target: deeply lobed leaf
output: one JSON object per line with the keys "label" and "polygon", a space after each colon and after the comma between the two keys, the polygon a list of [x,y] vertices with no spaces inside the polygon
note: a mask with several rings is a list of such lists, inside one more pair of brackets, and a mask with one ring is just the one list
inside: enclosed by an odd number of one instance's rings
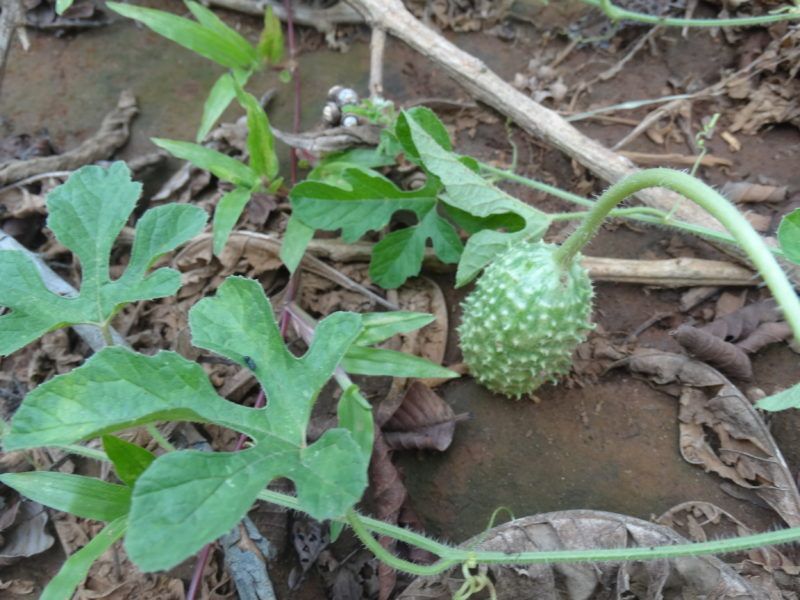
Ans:
{"label": "deeply lobed leaf", "polygon": [[456,155],[440,143],[430,123],[431,116],[425,112],[419,113],[408,112],[401,115],[397,129],[407,129],[407,135],[413,143],[413,147],[425,169],[439,179],[446,189],[442,197],[446,204],[480,219],[485,219],[499,215],[517,215],[524,219],[525,225],[520,231],[503,232],[486,229],[478,232],[469,239],[461,256],[456,279],[457,287],[464,285],[473,279],[501,251],[508,248],[512,243],[523,240],[532,241],[540,239],[550,224],[550,219],[545,213],[518,201],[487,181],[467,165]]}
{"label": "deeply lobed leaf", "polygon": [[154,260],[201,232],[206,220],[205,212],[198,207],[182,204],[166,205],[147,211],[139,221],[128,267],[119,279],[112,281],[108,272],[112,246],[134,209],[141,190],[140,184],[131,181],[130,171],[123,162],[115,162],[107,169],[88,165],[73,173],[66,183],[54,189],[47,198],[49,214],[47,223],[59,241],[77,256],[81,264],[82,280],[78,297],[66,298],[50,292],[44,285],[34,262],[20,252],[0,251],[0,305],[11,309],[10,313],[0,316],[0,355],[7,355],[49,331],[66,325],[82,323],[104,324],[124,303],[167,296],[175,293],[180,284],[179,274],[174,269],[162,268],[147,274]]}
{"label": "deeply lobed leaf", "polygon": [[5,450],[65,444],[156,421],[181,420],[214,423],[248,434],[254,447],[235,453],[170,452],[149,463],[148,456],[132,461],[114,460],[128,481],[134,481],[126,545],[131,558],[144,570],[167,569],[234,526],[252,505],[258,492],[277,476],[293,479],[302,508],[318,520],[342,515],[359,499],[367,483],[366,473],[371,447],[371,413],[362,398],[349,395],[343,414],[343,427],[330,430],[312,445],[306,444],[306,427],[316,396],[362,331],[361,317],[354,313],[337,313],[320,322],[307,354],[296,358],[283,344],[270,304],[258,282],[233,276],[221,285],[215,297],[202,300],[189,313],[194,344],[250,366],[269,396],[265,409],[251,409],[230,402],[218,396],[201,367],[170,351],[147,357],[117,346],[103,349],[80,368],[44,383],[27,396],[17,412],[5,441]]}
{"label": "deeply lobed leaf", "polygon": [[328,230],[342,229],[342,237],[349,242],[355,241],[371,230],[379,230],[387,225],[392,215],[399,210],[411,211],[421,218],[433,208],[436,202],[436,192],[428,187],[416,191],[408,192],[401,190],[390,180],[375,172],[356,169],[348,169],[340,174],[342,181],[349,189],[315,181],[306,181],[295,186],[290,193],[294,213],[306,224],[317,229]]}

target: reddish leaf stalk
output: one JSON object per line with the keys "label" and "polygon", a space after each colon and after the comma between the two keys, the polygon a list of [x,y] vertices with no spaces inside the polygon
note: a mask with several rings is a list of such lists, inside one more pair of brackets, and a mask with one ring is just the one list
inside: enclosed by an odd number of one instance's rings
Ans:
{"label": "reddish leaf stalk", "polygon": [[[294,87],[294,102],[293,125],[293,132],[297,134],[300,130],[301,104],[301,87],[297,59],[297,51],[293,18],[293,13],[291,0],[283,0],[287,18],[287,33],[290,62],[290,70]],[[295,148],[290,148],[290,180],[292,185],[296,184],[297,180],[298,157]]]}

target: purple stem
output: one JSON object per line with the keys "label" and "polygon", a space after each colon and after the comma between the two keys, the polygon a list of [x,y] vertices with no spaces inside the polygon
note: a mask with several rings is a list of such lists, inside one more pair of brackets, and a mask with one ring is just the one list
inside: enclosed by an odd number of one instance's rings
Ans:
{"label": "purple stem", "polygon": [[[294,97],[293,132],[298,133],[300,129],[301,105],[301,91],[300,80],[296,60],[296,43],[291,0],[284,0],[284,4],[287,15],[287,24],[288,42],[292,77],[294,84]],[[189,588],[185,600],[194,600],[202,582],[202,577],[210,557],[213,543],[206,544],[198,555]],[[280,332],[285,341],[291,319],[288,309],[295,297],[299,287],[298,269],[291,276],[287,286],[283,307],[280,313],[279,322]],[[298,160],[296,151],[293,147],[290,152],[290,181],[293,186],[297,181]],[[265,392],[261,388],[253,408],[262,408],[266,402]],[[233,451],[240,451],[246,442],[248,436],[241,434],[237,441]]]}
{"label": "purple stem", "polygon": [[[301,85],[298,66],[296,59],[297,51],[293,18],[292,4],[291,0],[284,0],[284,5],[287,17],[287,32],[290,62],[290,68],[294,85],[294,103],[293,126],[293,132],[297,134],[300,130],[301,104]],[[296,149],[290,148],[290,179],[292,185],[296,184],[297,180],[298,159]]]}

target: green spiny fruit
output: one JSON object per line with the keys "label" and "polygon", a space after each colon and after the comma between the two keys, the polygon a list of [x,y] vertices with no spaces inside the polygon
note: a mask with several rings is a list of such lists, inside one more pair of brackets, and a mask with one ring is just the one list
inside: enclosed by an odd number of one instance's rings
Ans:
{"label": "green spiny fruit", "polygon": [[586,270],[575,259],[568,268],[562,268],[554,254],[558,246],[542,242],[526,243],[510,248],[488,267],[477,282],[476,289],[464,300],[462,322],[458,330],[465,361],[474,377],[492,391],[516,398],[532,392],[547,380],[554,381],[569,370],[572,352],[593,327],[589,319],[592,309],[592,286]]}

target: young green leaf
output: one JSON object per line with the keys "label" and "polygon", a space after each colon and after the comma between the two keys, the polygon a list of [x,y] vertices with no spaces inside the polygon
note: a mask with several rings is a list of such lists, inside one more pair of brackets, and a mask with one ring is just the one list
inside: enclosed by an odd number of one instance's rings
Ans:
{"label": "young green leaf", "polygon": [[72,6],[74,0],[57,0],[55,10],[56,10],[56,14],[61,15]]}
{"label": "young green leaf", "polygon": [[374,437],[374,421],[371,406],[361,393],[357,385],[352,385],[343,392],[338,404],[337,413],[339,426],[349,431],[361,450],[361,456],[368,462],[371,456]]}
{"label": "young green leaf", "polygon": [[7,355],[49,331],[70,324],[88,323],[103,324],[125,303],[173,295],[180,285],[180,275],[173,269],[161,268],[147,275],[147,271],[156,259],[199,233],[206,221],[206,214],[198,207],[182,204],[167,205],[147,211],[139,221],[131,257],[126,271],[119,279],[112,281],[109,272],[110,253],[114,241],[132,213],[141,190],[140,184],[131,181],[129,169],[123,162],[116,162],[107,169],[88,165],[73,173],[66,183],[53,190],[47,198],[49,213],[48,224],[58,240],[79,258],[83,277],[78,297],[65,298],[47,290],[33,261],[19,252],[0,250],[0,305],[12,308],[11,312],[0,317],[0,355]]}
{"label": "young green leaf", "polygon": [[204,140],[215,124],[236,96],[234,76],[239,85],[244,86],[251,76],[251,71],[236,70],[231,73],[225,73],[216,81],[204,103],[203,113],[195,142],[200,143]]}
{"label": "young green leaf", "polygon": [[457,373],[417,356],[391,350],[358,346],[353,346],[348,350],[342,363],[342,367],[347,373],[360,375],[401,377],[414,378],[451,378],[460,377]]}
{"label": "young green leaf", "polygon": [[248,132],[247,143],[250,159],[250,166],[255,175],[264,177],[268,180],[272,180],[278,175],[279,163],[274,147],[274,140],[266,114],[256,98],[242,89],[236,83],[236,93],[239,102],[246,111]]}
{"label": "young green leaf", "polygon": [[392,215],[399,210],[411,210],[421,218],[433,208],[436,202],[436,192],[428,186],[420,190],[410,192],[402,191],[392,182],[379,174],[356,169],[343,171],[342,178],[350,189],[313,181],[302,182],[293,188],[290,195],[294,213],[306,224],[317,229],[333,231],[341,228],[344,241],[353,242],[371,230],[378,230],[387,225]]}
{"label": "young green leaf", "polygon": [[497,254],[490,254],[505,240],[505,247],[519,239],[532,240],[540,239],[550,224],[550,219],[546,214],[515,199],[489,183],[465,164],[454,154],[440,144],[427,130],[429,123],[418,122],[414,113],[406,112],[404,118],[412,141],[425,168],[439,179],[446,189],[441,199],[447,204],[479,218],[487,218],[494,215],[515,214],[525,219],[524,229],[510,233],[503,233],[486,230],[471,237],[462,255],[458,273],[456,285],[461,286],[470,281]]}
{"label": "young green leaf", "polygon": [[436,318],[432,314],[425,313],[398,311],[393,312],[371,313],[362,314],[363,329],[354,344],[361,346],[367,346],[382,342],[399,333],[403,333],[419,329],[429,324]]}
{"label": "young green leaf", "polygon": [[[123,16],[139,21],[155,32],[192,51],[230,69],[252,69],[258,67],[258,59],[255,49],[237,33],[222,23],[212,22],[216,17],[204,19],[206,23],[200,23],[159,10],[108,1],[106,5],[112,10]],[[191,2],[188,8],[192,9]]]}
{"label": "young green leaf", "polygon": [[130,556],[144,571],[168,568],[228,530],[247,512],[259,491],[276,476],[293,479],[302,508],[318,520],[341,515],[358,500],[366,484],[367,459],[349,429],[331,429],[312,445],[306,445],[306,427],[315,398],[362,328],[359,315],[339,312],[323,320],[316,329],[314,340],[306,355],[297,359],[283,344],[269,301],[257,281],[231,277],[220,286],[215,297],[202,300],[189,312],[194,344],[241,363],[246,355],[254,367],[254,373],[270,399],[266,408],[255,412],[248,422],[255,446],[242,452],[213,454],[187,451],[172,452],[158,458],[135,483],[130,516],[131,530],[125,542]]}
{"label": "young green leaf", "polygon": [[390,289],[399,287],[410,277],[418,275],[421,269],[425,248],[429,238],[432,242],[434,250],[439,258],[446,263],[457,263],[464,248],[454,227],[438,215],[435,210],[430,210],[417,225],[398,230],[387,235],[374,246],[370,264],[369,273],[372,280],[383,288]]}
{"label": "young green leaf", "polygon": [[215,255],[219,256],[222,252],[229,236],[251,196],[251,192],[248,188],[237,187],[223,195],[220,199],[214,212],[213,227],[213,251]]}
{"label": "young green leaf", "polygon": [[264,16],[264,26],[259,39],[256,49],[257,54],[260,60],[268,64],[276,65],[283,59],[284,49],[284,40],[280,21],[274,14],[271,6],[268,6]]}
{"label": "young green leaf", "polygon": [[208,8],[198,3],[191,0],[185,0],[185,4],[192,14],[202,26],[216,34],[220,40],[223,40],[232,47],[239,48],[243,53],[251,57],[255,56],[249,43],[245,38],[234,29],[226,24],[212,11]]}
{"label": "young green leaf", "polygon": [[544,232],[535,225],[529,228],[510,233],[486,229],[478,232],[468,239],[459,263],[456,275],[456,287],[461,287],[474,279],[486,265],[506,250],[516,241],[531,239],[540,239]]}
{"label": "young green leaf", "polygon": [[94,478],[65,473],[42,471],[33,471],[18,473],[7,473],[0,475],[0,482],[13,488],[23,495],[48,507],[85,518],[103,521],[111,521],[127,514],[130,505],[131,491],[127,486],[112,484]]}
{"label": "young green leaf", "polygon": [[292,213],[287,224],[280,250],[280,257],[284,264],[291,273],[294,273],[301,261],[308,245],[314,235],[314,229],[301,221],[295,214]]}
{"label": "young green leaf", "polygon": [[80,583],[85,580],[92,564],[110,548],[119,539],[124,535],[127,525],[127,518],[123,516],[112,521],[82,548],[70,556],[65,562],[55,577],[51,580],[43,591],[40,600],[62,600],[72,597],[75,590]]}
{"label": "young green leaf", "polygon": [[786,258],[796,264],[800,264],[800,209],[796,209],[789,214],[783,217],[780,223],[777,234],[781,249],[782,249]]}
{"label": "young green leaf", "polygon": [[435,143],[448,152],[452,151],[452,145],[449,133],[444,125],[432,110],[426,107],[415,107],[401,113],[397,119],[394,130],[395,137],[401,144],[408,159],[424,165],[424,161],[420,155],[413,138],[409,121],[413,121],[416,125],[423,129],[426,133]]}
{"label": "young green leaf", "polygon": [[257,175],[245,164],[229,156],[209,148],[189,142],[156,138],[152,138],[153,143],[169,152],[176,157],[190,162],[197,167],[209,171],[220,179],[251,189],[257,185],[258,181]]}
{"label": "young green leaf", "polygon": [[797,384],[792,387],[762,399],[757,402],[756,406],[761,409],[766,411],[775,412],[791,408],[800,408],[800,384]]}
{"label": "young green leaf", "polygon": [[146,449],[111,435],[104,435],[102,439],[104,450],[114,466],[117,475],[127,486],[132,487],[137,479],[155,459],[155,455]]}

